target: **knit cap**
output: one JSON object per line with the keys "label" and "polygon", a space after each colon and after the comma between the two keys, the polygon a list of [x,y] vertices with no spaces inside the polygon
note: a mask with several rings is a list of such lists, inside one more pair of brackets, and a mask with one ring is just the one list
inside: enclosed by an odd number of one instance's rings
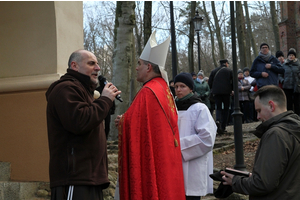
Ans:
{"label": "knit cap", "polygon": [[178,83],[176,82],[181,82],[188,86],[192,91],[194,87],[194,82],[190,73],[187,73],[183,72],[175,76],[174,80],[174,84]]}
{"label": "knit cap", "polygon": [[260,49],[263,48],[261,47],[265,45],[268,46],[269,49],[269,45],[266,43],[262,43],[260,46]]}
{"label": "knit cap", "polygon": [[248,67],[245,67],[243,70],[243,72],[248,71],[250,71]]}
{"label": "knit cap", "polygon": [[296,50],[294,48],[290,48],[288,53],[288,57],[291,53],[292,54],[296,57]]}
{"label": "knit cap", "polygon": [[279,50],[279,51],[276,52],[276,58],[278,58],[282,56],[283,58],[284,56],[283,52]]}
{"label": "knit cap", "polygon": [[200,76],[204,77],[204,74],[202,70],[200,70],[197,75],[198,76],[202,75]]}

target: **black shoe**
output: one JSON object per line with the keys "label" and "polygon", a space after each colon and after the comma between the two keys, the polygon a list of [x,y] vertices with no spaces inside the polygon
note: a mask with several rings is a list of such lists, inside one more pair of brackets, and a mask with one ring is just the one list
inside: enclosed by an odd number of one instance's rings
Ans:
{"label": "black shoe", "polygon": [[217,131],[217,133],[221,135],[222,134],[224,133],[221,127],[221,125],[219,121],[216,121]]}

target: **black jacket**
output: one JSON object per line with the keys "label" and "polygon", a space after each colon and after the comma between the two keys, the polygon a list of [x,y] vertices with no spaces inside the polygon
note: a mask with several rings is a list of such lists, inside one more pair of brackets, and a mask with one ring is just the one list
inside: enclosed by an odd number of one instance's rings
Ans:
{"label": "black jacket", "polygon": [[226,67],[220,66],[212,71],[209,77],[209,79],[208,83],[210,87],[212,95],[213,94],[231,94],[231,93],[233,89],[233,75],[232,70]]}

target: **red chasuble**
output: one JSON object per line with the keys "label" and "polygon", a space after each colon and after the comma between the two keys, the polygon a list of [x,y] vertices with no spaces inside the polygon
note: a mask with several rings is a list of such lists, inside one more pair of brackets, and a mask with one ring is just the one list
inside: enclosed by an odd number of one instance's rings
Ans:
{"label": "red chasuble", "polygon": [[121,119],[119,130],[119,174],[120,196],[120,200],[185,200],[184,182],[182,166],[182,161],[179,141],[179,134],[177,122],[178,118],[173,98],[171,95],[169,88],[165,81],[161,77],[153,79],[145,84],[138,93],[131,105]]}

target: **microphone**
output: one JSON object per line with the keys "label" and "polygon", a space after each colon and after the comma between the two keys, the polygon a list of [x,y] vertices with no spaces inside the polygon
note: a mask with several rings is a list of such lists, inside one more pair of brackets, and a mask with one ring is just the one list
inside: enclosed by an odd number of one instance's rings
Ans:
{"label": "microphone", "polygon": [[[101,75],[99,75],[98,78],[99,82],[104,84],[105,86],[107,83],[109,82],[107,82],[105,77]],[[120,95],[119,93],[116,97],[116,99],[120,101],[121,102],[123,102],[123,100]]]}

